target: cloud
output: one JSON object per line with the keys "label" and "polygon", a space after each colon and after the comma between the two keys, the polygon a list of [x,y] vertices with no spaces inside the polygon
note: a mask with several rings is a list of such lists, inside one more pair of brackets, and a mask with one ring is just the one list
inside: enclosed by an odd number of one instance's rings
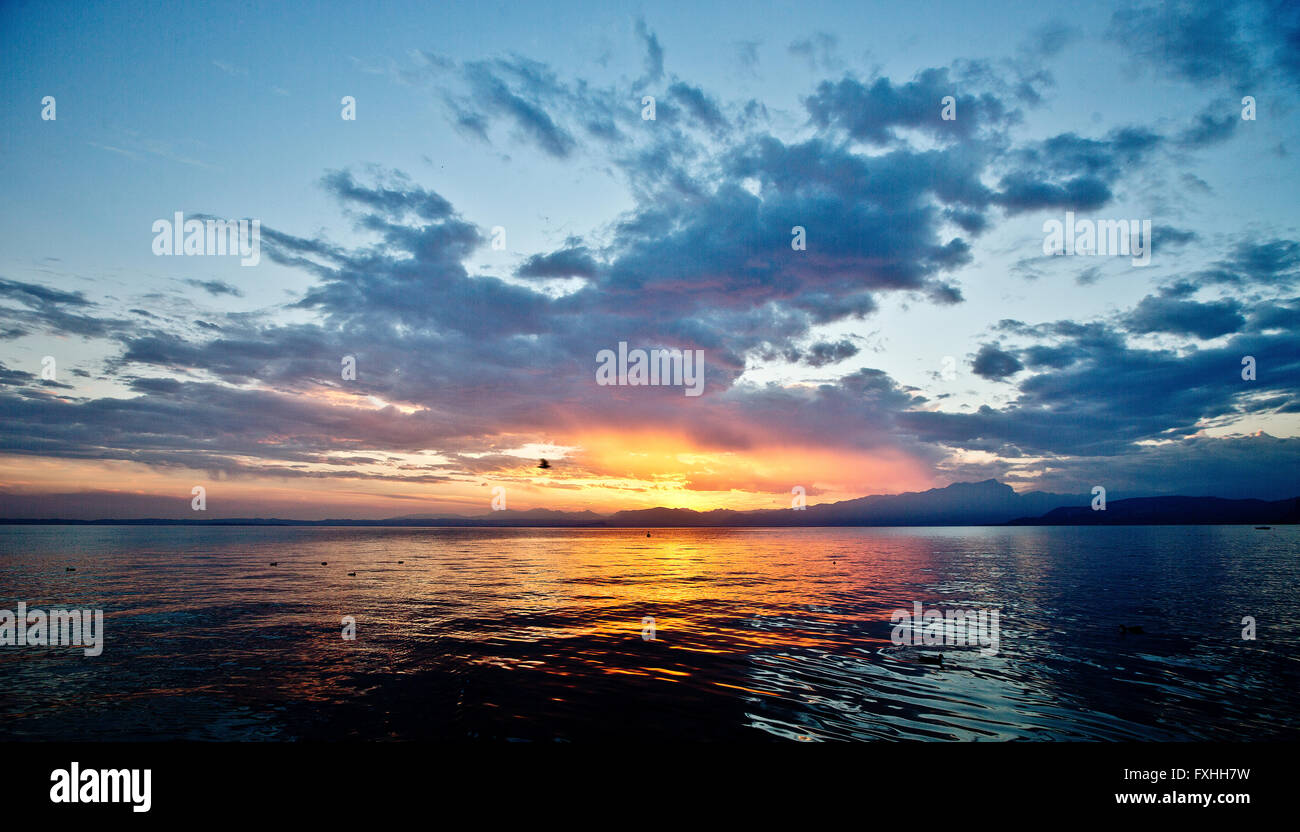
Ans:
{"label": "cloud", "polygon": [[807,38],[797,39],[789,44],[788,49],[789,53],[806,61],[810,70],[814,72],[824,71],[829,72],[838,70],[843,64],[835,54],[838,46],[838,38],[830,33],[818,32]]}
{"label": "cloud", "polygon": [[800,363],[817,368],[849,359],[859,354],[860,348],[847,338],[836,341],[820,341],[810,344],[806,348],[790,347],[780,353],[770,353],[763,356],[765,360],[779,356],[786,361],[793,363]]}
{"label": "cloud", "polygon": [[1139,61],[1171,77],[1198,84],[1219,83],[1246,91],[1271,77],[1294,87],[1300,84],[1300,13],[1295,4],[1282,0],[1243,2],[1192,3],[1184,1],[1121,8],[1112,15],[1108,35]]}
{"label": "cloud", "polygon": [[[503,140],[497,130],[559,162],[591,164],[627,186],[624,209],[587,233],[573,233],[551,251],[527,252],[507,275],[471,266],[488,237],[451,199],[395,169],[328,170],[319,182],[360,236],[348,244],[264,224],[261,241],[269,260],[307,278],[308,286],[284,306],[244,315],[194,311],[117,321],[111,308],[153,308],[138,299],[93,301],[81,293],[0,278],[0,333],[83,335],[108,343],[102,378],[121,392],[57,396],[26,372],[0,367],[1,448],[19,454],[219,471],[243,477],[439,482],[514,472],[518,447],[556,443],[577,449],[559,470],[566,476],[623,477],[628,436],[658,438],[710,460],[682,470],[691,488],[720,483],[717,458],[788,447],[856,462],[866,453],[919,477],[960,471],[970,451],[998,455],[993,466],[1023,482],[1085,477],[1133,459],[1124,476],[1177,486],[1216,471],[1210,462],[1179,481],[1179,454],[1254,460],[1276,444],[1211,439],[1203,431],[1298,410],[1300,299],[1286,295],[1300,272],[1300,244],[1264,235],[1238,237],[1219,259],[1203,258],[1133,306],[1093,320],[1004,321],[982,336],[971,365],[982,389],[997,381],[995,402],[968,412],[940,410],[943,401],[861,362],[859,327],[891,298],[906,304],[961,305],[968,265],[991,266],[979,239],[1022,212],[1105,207],[1135,173],[1230,133],[1212,108],[1168,136],[1133,124],[1094,134],[1016,135],[1020,111],[1048,81],[1033,62],[1059,53],[1078,33],[1061,24],[1037,32],[1015,66],[974,62],[924,69],[910,79],[832,77],[813,84],[803,102],[808,121],[779,132],[761,102],[725,99],[704,85],[665,73],[660,40],[638,21],[647,83],[662,83],[654,129],[643,129],[631,80],[597,87],[516,55],[462,63],[425,55],[406,76],[431,85],[454,127],[481,141]],[[594,383],[595,354],[620,343],[704,351],[706,395],[687,401],[679,388],[605,388]],[[833,37],[792,44],[793,53],[821,69],[835,63]],[[1157,239],[1198,253],[1208,244],[1195,231],[1169,228]],[[1196,299],[1198,290],[1220,286],[1251,291],[1258,298]],[[239,289],[221,281],[186,280],[213,298],[238,296]],[[792,382],[756,383],[770,363],[782,372],[814,368]],[[1241,355],[1259,359],[1259,379],[1248,386],[1239,376]],[[956,95],[958,120],[941,119],[941,98]],[[356,359],[356,379],[340,377],[343,356]],[[806,249],[790,246],[795,226],[804,229]],[[1075,276],[1083,284],[1101,276],[1093,266]]]}
{"label": "cloud", "polygon": [[587,248],[583,245],[572,248],[560,250],[544,255],[531,255],[516,271],[517,276],[527,278],[556,278],[571,277],[594,278],[598,272],[598,265]]}
{"label": "cloud", "polygon": [[68,292],[25,282],[0,278],[0,300],[16,302],[23,308],[0,307],[0,337],[12,339],[34,332],[48,332],[68,335],[89,336],[105,336],[120,328],[131,326],[124,319],[104,318],[82,313],[94,310],[98,306],[88,300],[82,292]]}
{"label": "cloud", "polygon": [[[510,120],[543,151],[553,157],[563,159],[571,155],[577,142],[568,131],[558,125],[536,99],[536,89],[525,95],[515,91],[495,72],[491,63],[475,62],[466,66],[466,77],[470,84],[474,98],[487,111]],[[510,66],[527,81],[530,68],[528,64],[516,63]],[[484,121],[483,115],[461,116],[462,123],[473,124],[475,118]]]}
{"label": "cloud", "polygon": [[1244,288],[1260,288],[1267,287],[1282,291],[1292,290],[1300,279],[1300,242],[1282,239],[1262,240],[1264,241],[1242,240],[1237,243],[1229,256],[1216,262],[1212,267],[1198,272],[1194,275],[1195,279],[1206,284],[1221,284]]}
{"label": "cloud", "polygon": [[435,221],[447,218],[452,212],[451,204],[436,193],[413,186],[405,175],[397,172],[388,172],[384,174],[389,181],[373,187],[360,187],[348,171],[331,171],[322,178],[323,186],[345,203],[353,203],[371,210],[390,220],[399,220],[409,214],[421,219]]}
{"label": "cloud", "polygon": [[9,386],[20,386],[32,383],[36,380],[36,376],[25,371],[11,369],[0,362],[0,385]]}
{"label": "cloud", "polygon": [[1032,57],[1040,59],[1054,57],[1062,52],[1066,47],[1080,39],[1081,31],[1078,27],[1059,20],[1055,20],[1041,25],[1033,30],[1028,39],[1021,45],[1021,50]]}
{"label": "cloud", "polygon": [[1206,303],[1177,299],[1165,296],[1151,295],[1144,298],[1133,311],[1126,316],[1125,323],[1129,331],[1140,334],[1149,333],[1169,333],[1209,339],[1239,331],[1245,323],[1241,304],[1233,299]]}
{"label": "cloud", "polygon": [[743,77],[754,79],[759,78],[759,62],[758,47],[762,44],[757,41],[736,41],[734,45],[737,63]]}
{"label": "cloud", "polygon": [[[1196,436],[1161,444],[1134,447],[1114,456],[1058,458],[1032,477],[1023,479],[1023,485],[1045,491],[1062,491],[1098,483],[1106,488],[1108,500],[1174,494],[1189,496],[1222,496],[1274,500],[1296,497],[1300,491],[1293,473],[1300,464],[1300,437],[1280,438],[1261,433],[1257,435],[1220,437]],[[1021,480],[1014,475],[1008,479]]]}
{"label": "cloud", "polygon": [[[822,129],[841,128],[850,138],[878,145],[890,144],[899,140],[898,127],[922,130],[933,136],[951,141],[968,138],[980,131],[1004,127],[1019,117],[992,93],[962,94],[946,68],[931,68],[923,71],[912,81],[897,86],[887,78],[878,78],[869,85],[847,76],[836,82],[822,81],[804,103],[813,124]],[[942,98],[952,95],[955,99],[957,118],[949,120],[942,119]]]}
{"label": "cloud", "polygon": [[718,132],[726,129],[729,125],[717,103],[701,89],[679,81],[672,84],[668,89],[669,95],[682,104],[693,119],[711,131]]}
{"label": "cloud", "polygon": [[645,50],[645,75],[637,82],[637,86],[643,86],[661,80],[664,76],[664,51],[656,35],[649,30],[643,18],[637,18],[635,25],[635,31]]}
{"label": "cloud", "polygon": [[216,296],[227,295],[235,297],[243,297],[243,292],[238,288],[226,282],[218,280],[206,280],[188,279],[183,282],[189,285],[202,289],[212,296]]}
{"label": "cloud", "polygon": [[1000,349],[993,344],[983,344],[972,363],[972,370],[976,375],[995,381],[1002,381],[1024,369],[1024,365],[1013,355]]}
{"label": "cloud", "polygon": [[[1027,367],[1052,371],[1032,374],[1018,381],[1016,398],[1000,410],[985,405],[973,413],[910,412],[899,415],[899,423],[923,440],[1004,454],[1113,455],[1133,451],[1141,441],[1169,440],[1196,435],[1206,425],[1285,411],[1300,385],[1300,333],[1294,328],[1268,334],[1248,324],[1218,347],[1207,349],[1146,348],[1130,345],[1122,330],[1107,323],[1062,320],[1034,326],[1005,320],[996,327],[1002,333],[1035,339],[1041,343],[1019,351]],[[1187,307],[1156,303],[1136,309],[1137,322],[1166,329],[1216,331],[1223,325],[1216,317],[1231,316],[1234,310],[1201,303]],[[1269,370],[1252,383],[1241,380],[1241,357],[1253,355]],[[1285,318],[1269,322],[1282,326]]]}
{"label": "cloud", "polygon": [[1192,148],[1200,148],[1224,142],[1231,137],[1242,122],[1239,110],[1224,104],[1208,108],[1197,116],[1192,125],[1180,134],[1178,140],[1181,145]]}
{"label": "cloud", "polygon": [[1195,82],[1226,80],[1235,83],[1250,77],[1255,71],[1250,49],[1234,15],[1236,3],[1196,4],[1177,2],[1155,6],[1127,7],[1114,12],[1110,24],[1110,35],[1139,59],[1162,68],[1176,77]]}

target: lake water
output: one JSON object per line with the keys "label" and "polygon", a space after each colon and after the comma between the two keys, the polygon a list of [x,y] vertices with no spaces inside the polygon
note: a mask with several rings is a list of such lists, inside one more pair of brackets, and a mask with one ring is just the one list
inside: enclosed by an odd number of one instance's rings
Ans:
{"label": "lake water", "polygon": [[[78,740],[500,739],[505,740],[872,740],[1211,740],[1300,739],[1300,529],[1239,527],[742,529],[579,530],[517,529],[0,526],[0,609],[102,608],[106,634],[103,655],[87,658],[79,648],[0,646],[0,738]],[[996,656],[963,647],[896,647],[890,613],[916,602],[930,607],[999,610],[1000,638]],[[356,640],[342,639],[344,615],[356,619]],[[1246,615],[1256,620],[1256,639],[1241,638]]]}

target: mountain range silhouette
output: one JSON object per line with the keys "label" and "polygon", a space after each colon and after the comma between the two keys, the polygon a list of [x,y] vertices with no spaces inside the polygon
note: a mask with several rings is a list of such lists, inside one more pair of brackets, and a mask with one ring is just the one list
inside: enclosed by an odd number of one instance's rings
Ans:
{"label": "mountain range silhouette", "polygon": [[412,515],[375,520],[333,519],[314,521],[269,518],[68,520],[64,519],[0,519],[0,524],[236,525],[288,525],[649,528],[692,527],[909,526],[1031,525],[1240,524],[1286,525],[1300,522],[1300,496],[1274,501],[1196,496],[1158,496],[1108,500],[1105,510],[1092,510],[1092,496],[1034,492],[1018,493],[1007,485],[992,479],[894,495],[876,495],[797,508],[745,510],[718,509],[707,511],[664,507],[619,511],[605,516],[591,511],[564,511],[540,509],[494,511],[480,515]]}

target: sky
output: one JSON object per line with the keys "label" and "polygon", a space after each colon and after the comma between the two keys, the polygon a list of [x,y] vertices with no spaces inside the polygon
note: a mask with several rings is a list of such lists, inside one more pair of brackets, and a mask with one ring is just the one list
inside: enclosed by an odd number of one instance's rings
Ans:
{"label": "sky", "polygon": [[[0,517],[376,517],[486,513],[494,508],[608,511],[656,506],[747,509],[788,507],[800,489],[810,504],[994,478],[1019,489],[1121,497],[1173,494],[1279,499],[1300,493],[1300,230],[1297,226],[1300,6],[1288,3],[552,3],[18,4],[0,5],[0,126]],[[159,254],[157,225],[182,219],[257,221],[259,257]],[[1110,252],[1045,254],[1051,223],[1149,222],[1149,261]],[[674,348],[702,361],[703,385],[602,383],[600,355]]]}

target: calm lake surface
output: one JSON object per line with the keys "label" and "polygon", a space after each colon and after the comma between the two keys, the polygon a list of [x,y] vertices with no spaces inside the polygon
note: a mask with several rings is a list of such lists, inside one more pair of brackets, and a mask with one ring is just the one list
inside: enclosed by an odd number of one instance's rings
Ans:
{"label": "calm lake surface", "polygon": [[[80,740],[515,739],[532,740],[1300,740],[1300,529],[1235,527],[744,529],[639,530],[362,528],[0,526],[0,608],[103,608],[106,645],[98,658],[69,648],[0,647],[0,739]],[[961,647],[898,648],[890,642],[892,610],[925,607],[1000,610],[1000,644],[996,656]],[[343,616],[356,618],[356,639],[342,639]],[[1257,639],[1242,640],[1244,616],[1256,619]],[[645,616],[654,618],[655,640],[642,638]],[[1143,633],[1120,634],[1120,624],[1143,627]],[[942,666],[920,661],[942,652]]]}

